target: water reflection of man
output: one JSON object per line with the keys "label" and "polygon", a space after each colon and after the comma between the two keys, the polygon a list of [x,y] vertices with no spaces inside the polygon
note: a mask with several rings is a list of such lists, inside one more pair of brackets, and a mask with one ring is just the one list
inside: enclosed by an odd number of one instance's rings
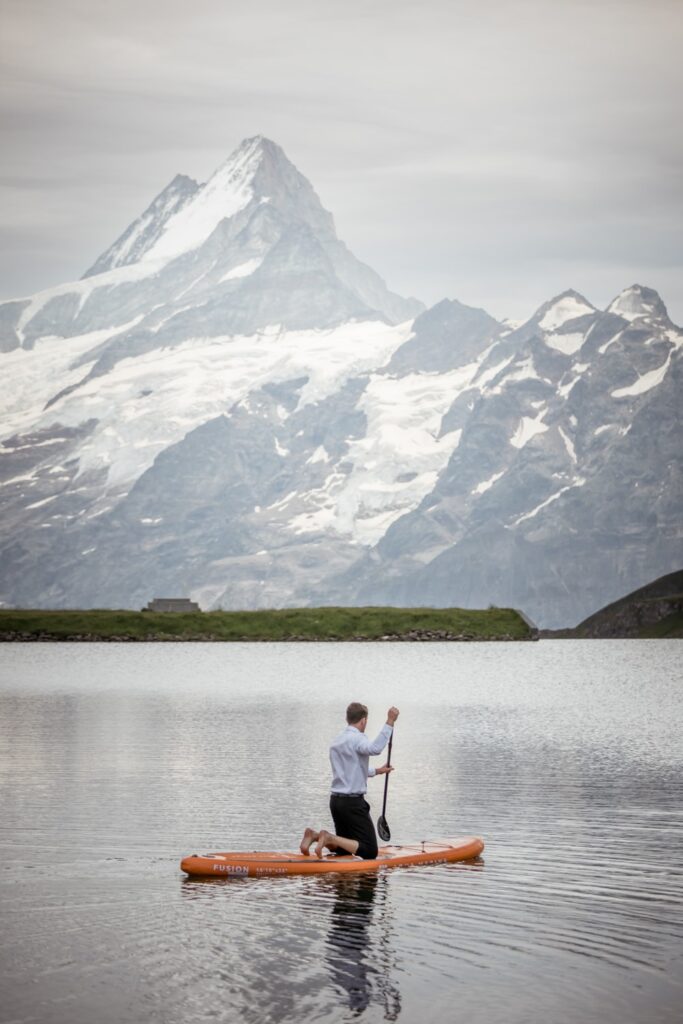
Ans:
{"label": "water reflection of man", "polygon": [[380,880],[374,873],[350,878],[341,878],[334,881],[335,895],[325,956],[333,983],[346,991],[350,1010],[357,1016],[367,1009],[373,998],[373,988],[376,989],[376,999],[384,1004],[385,1020],[397,1020],[401,1007],[399,990],[390,982],[390,954],[383,947],[373,949],[369,927],[372,921],[373,904]]}
{"label": "water reflection of man", "polygon": [[378,852],[377,838],[370,814],[370,807],[365,798],[368,777],[385,774],[394,769],[386,764],[376,769],[369,767],[369,757],[380,754],[391,737],[399,711],[396,707],[389,708],[386,722],[375,739],[370,741],[364,735],[368,719],[368,708],[364,705],[353,701],[348,707],[346,714],[347,727],[332,741],[329,753],[333,776],[330,800],[330,809],[335,827],[335,834],[306,827],[300,846],[302,854],[308,855],[313,842],[317,843],[315,853],[321,859],[325,848],[341,854],[357,855],[364,859],[376,859]]}

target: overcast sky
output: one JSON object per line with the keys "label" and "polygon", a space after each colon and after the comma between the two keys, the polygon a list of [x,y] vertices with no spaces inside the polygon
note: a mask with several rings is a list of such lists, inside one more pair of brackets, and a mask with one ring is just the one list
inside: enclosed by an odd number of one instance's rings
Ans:
{"label": "overcast sky", "polygon": [[681,130],[683,2],[674,0],[285,0],[0,0],[2,48],[1,297],[13,297],[78,277],[179,171],[203,181],[245,137],[263,133],[281,145],[335,216],[339,236],[395,290],[432,303],[445,296],[483,307],[496,316],[526,317],[546,299],[571,286],[601,307],[634,281],[658,289],[675,321],[683,324],[683,134]]}

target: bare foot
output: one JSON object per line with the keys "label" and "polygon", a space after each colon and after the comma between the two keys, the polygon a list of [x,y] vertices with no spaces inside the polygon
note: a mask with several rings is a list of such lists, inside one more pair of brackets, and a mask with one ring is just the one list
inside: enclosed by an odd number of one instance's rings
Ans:
{"label": "bare foot", "polygon": [[315,855],[320,859],[322,858],[324,849],[328,841],[333,837],[326,831],[324,830],[319,833],[318,840],[315,851]]}
{"label": "bare foot", "polygon": [[300,846],[301,854],[308,856],[309,854],[311,844],[318,839],[318,833],[311,828],[306,828]]}

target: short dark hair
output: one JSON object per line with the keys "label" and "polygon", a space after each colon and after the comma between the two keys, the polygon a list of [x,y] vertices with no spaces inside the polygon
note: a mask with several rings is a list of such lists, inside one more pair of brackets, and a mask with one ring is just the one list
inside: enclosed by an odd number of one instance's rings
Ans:
{"label": "short dark hair", "polygon": [[347,707],[346,718],[348,724],[353,725],[357,723],[368,716],[368,708],[362,704],[357,702],[353,702]]}

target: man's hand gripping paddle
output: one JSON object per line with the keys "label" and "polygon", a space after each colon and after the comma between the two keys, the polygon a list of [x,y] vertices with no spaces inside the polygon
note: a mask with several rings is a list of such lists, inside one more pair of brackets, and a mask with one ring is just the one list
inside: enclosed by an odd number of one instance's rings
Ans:
{"label": "man's hand gripping paddle", "polygon": [[[385,817],[389,777],[390,773],[387,772],[385,778],[384,796],[383,801],[382,813],[377,822],[377,830],[382,841],[387,842],[391,839],[391,834],[390,829]],[[394,730],[392,728],[392,734],[389,740],[387,762],[387,768],[391,763],[391,758]]]}

